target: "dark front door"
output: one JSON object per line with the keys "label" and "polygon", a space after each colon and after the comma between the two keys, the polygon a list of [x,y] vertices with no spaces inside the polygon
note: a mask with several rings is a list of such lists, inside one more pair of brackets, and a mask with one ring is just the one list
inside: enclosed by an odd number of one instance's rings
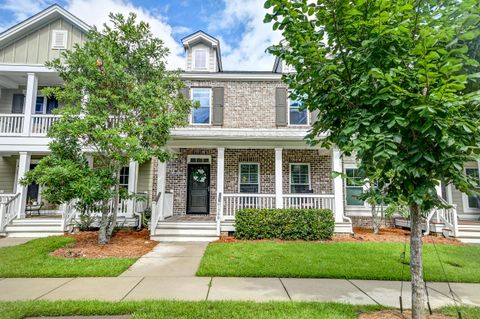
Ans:
{"label": "dark front door", "polygon": [[[30,203],[38,202],[39,192],[39,186],[37,183],[33,183],[29,185],[27,189],[27,204]],[[31,170],[33,170],[36,166],[38,164],[31,164],[29,168]]]}
{"label": "dark front door", "polygon": [[209,203],[210,177],[210,165],[200,164],[188,164],[188,178],[187,201],[187,214],[209,214]]}

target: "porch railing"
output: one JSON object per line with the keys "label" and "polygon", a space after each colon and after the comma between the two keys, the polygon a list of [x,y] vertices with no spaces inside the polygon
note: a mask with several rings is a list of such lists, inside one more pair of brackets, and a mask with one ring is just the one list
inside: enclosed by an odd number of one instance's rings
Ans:
{"label": "porch railing", "polygon": [[76,207],[77,202],[78,204],[78,200],[73,200],[68,203],[64,204],[61,210],[62,212],[62,229],[67,232],[73,229],[72,221],[75,217],[77,212]]}
{"label": "porch railing", "polygon": [[0,114],[0,135],[19,135],[23,133],[24,119],[24,115],[22,114]]}
{"label": "porch railing", "polygon": [[0,195],[0,233],[4,231],[6,226],[14,220],[18,216],[18,212],[21,199],[20,193],[15,194],[4,194]]}
{"label": "porch railing", "polygon": [[150,231],[153,236],[155,234],[155,230],[159,222],[164,220],[169,217],[173,216],[173,194],[168,192],[163,195],[163,205],[162,207],[160,199],[162,195],[159,191],[156,198],[152,203],[152,212],[150,224]]}
{"label": "porch railing", "polygon": [[49,129],[59,117],[58,115],[54,115],[49,114],[45,115],[32,115],[31,121],[31,134],[34,135],[46,135]]}
{"label": "porch railing", "polygon": [[242,193],[233,193],[229,194],[223,194],[223,212],[222,217],[227,219],[231,219],[235,218],[236,212],[241,209],[250,208],[260,209],[261,208],[275,208],[275,194],[264,194]]}
{"label": "porch railing", "polygon": [[288,209],[292,208],[303,209],[330,209],[334,212],[334,195],[332,194],[283,194],[283,207]]}

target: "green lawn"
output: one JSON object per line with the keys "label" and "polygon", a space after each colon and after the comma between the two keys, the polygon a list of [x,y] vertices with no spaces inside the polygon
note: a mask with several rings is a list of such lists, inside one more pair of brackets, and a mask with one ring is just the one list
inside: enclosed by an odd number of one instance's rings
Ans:
{"label": "green lawn", "polygon": [[63,247],[74,242],[74,239],[65,237],[56,236],[44,238],[36,239],[19,246],[0,248],[0,278],[15,277],[84,277],[117,276],[123,272],[137,260],[135,258],[121,259],[117,258],[97,259],[69,259],[49,256],[48,254],[61,247]]}
{"label": "green lawn", "polygon": [[[402,264],[400,256],[403,251],[403,243],[353,243],[349,242],[329,243],[303,242],[265,242],[213,243],[209,245],[196,275],[203,276],[269,277],[337,278],[391,280],[401,280]],[[436,245],[446,270],[449,281],[480,283],[480,245]],[[424,260],[426,280],[431,281],[445,281],[440,264],[437,259],[433,245],[424,245]],[[408,252],[405,268],[405,279],[409,279]]]}
{"label": "green lawn", "polygon": [[[176,318],[187,319],[221,319],[226,318],[237,319],[270,319],[274,318],[311,319],[315,318],[330,319],[355,319],[360,313],[384,309],[379,306],[356,306],[344,304],[309,302],[273,302],[263,303],[222,301],[214,302],[210,301],[198,302],[162,301],[116,302],[82,301],[60,301],[56,302],[46,301],[25,301],[21,302],[0,302],[0,319],[18,319],[33,316],[115,315],[132,314],[132,319],[145,318],[167,318],[172,319]],[[462,307],[461,312],[464,319],[480,318],[480,308]],[[444,308],[436,311],[456,315],[456,308]]]}

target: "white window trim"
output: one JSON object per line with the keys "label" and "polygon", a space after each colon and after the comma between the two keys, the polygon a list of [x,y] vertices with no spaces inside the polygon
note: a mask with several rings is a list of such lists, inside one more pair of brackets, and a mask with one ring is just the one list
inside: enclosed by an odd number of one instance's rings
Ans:
{"label": "white window trim", "polygon": [[[258,168],[257,173],[258,189],[257,193],[253,193],[256,194],[262,193],[260,191],[261,184],[260,181],[261,174],[260,173],[260,163],[256,162],[240,162],[238,165],[238,193],[241,193],[241,190],[240,192],[241,182],[241,165],[257,165]],[[241,194],[249,194],[247,193],[243,193]]]}
{"label": "white window trim", "polygon": [[[192,50],[192,60],[193,69],[198,70],[207,70],[209,69],[208,65],[209,57],[209,50],[206,48],[198,48]],[[196,62],[196,52],[198,51],[205,51],[205,67],[197,67]]]}
{"label": "white window trim", "polygon": [[310,124],[310,112],[308,109],[308,108],[304,110],[307,112],[307,123],[305,124],[291,124],[290,117],[290,103],[292,100],[289,96],[287,99],[287,112],[288,126],[296,127],[300,127],[309,126]]}
{"label": "white window trim", "polygon": [[[68,48],[68,31],[66,30],[52,30],[51,37],[52,35],[51,42],[51,49],[56,50],[64,50]],[[65,41],[63,46],[55,46],[54,44],[54,40],[56,36],[56,34],[64,34]]]}
{"label": "white window trim", "polygon": [[213,99],[212,88],[208,87],[191,87],[190,90],[190,100],[194,101],[193,100],[193,91],[196,89],[208,89],[209,91],[209,99],[210,103],[209,108],[209,122],[207,123],[194,123],[193,120],[193,114],[194,108],[190,113],[190,124],[193,125],[207,126],[211,125],[212,121],[213,111],[212,103],[213,105],[212,97]]}
{"label": "white window trim", "polygon": [[[187,164],[211,164],[211,155],[187,155]],[[203,159],[208,159],[208,162],[201,163],[197,162],[191,162],[192,158]]]}
{"label": "white window trim", "polygon": [[[362,209],[369,210],[371,209],[369,204],[368,204],[365,200],[363,205],[349,205],[347,202],[347,182],[345,178],[344,187],[345,205],[346,209]],[[346,170],[349,169],[358,169],[358,166],[354,164],[344,164],[344,173],[346,177]],[[363,188],[364,192],[368,190],[368,183],[364,183]]]}
{"label": "white window trim", "polygon": [[[464,193],[462,193],[463,211],[466,213],[476,213],[480,212],[480,208],[473,208],[469,207],[468,200],[468,195]],[[466,170],[469,169],[477,169],[480,176],[480,169],[477,167],[464,167],[464,172],[466,175]]]}
{"label": "white window trim", "polygon": [[290,194],[294,194],[296,193],[292,193],[292,185],[305,185],[303,184],[292,184],[292,165],[307,165],[308,169],[308,184],[309,190],[312,189],[311,184],[311,170],[310,163],[298,162],[296,163],[289,163],[289,188],[288,190]]}

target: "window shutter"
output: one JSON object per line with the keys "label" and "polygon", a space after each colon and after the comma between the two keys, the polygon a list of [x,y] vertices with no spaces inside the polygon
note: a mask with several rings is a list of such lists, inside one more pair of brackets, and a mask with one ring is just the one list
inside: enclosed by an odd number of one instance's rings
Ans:
{"label": "window shutter", "polygon": [[276,125],[279,126],[287,126],[287,89],[285,88],[276,88],[275,100],[276,120]]}
{"label": "window shutter", "polygon": [[313,110],[315,111],[310,112],[310,125],[312,126],[317,120],[319,114],[319,110],[317,109]]}
{"label": "window shutter", "polygon": [[22,94],[13,94],[12,105],[12,113],[15,114],[22,114],[24,111],[24,102],[25,96]]}
{"label": "window shutter", "polygon": [[219,126],[223,125],[224,109],[224,88],[222,87],[214,87],[213,90],[213,104],[212,115],[213,113],[212,120],[212,125],[219,125]]}

